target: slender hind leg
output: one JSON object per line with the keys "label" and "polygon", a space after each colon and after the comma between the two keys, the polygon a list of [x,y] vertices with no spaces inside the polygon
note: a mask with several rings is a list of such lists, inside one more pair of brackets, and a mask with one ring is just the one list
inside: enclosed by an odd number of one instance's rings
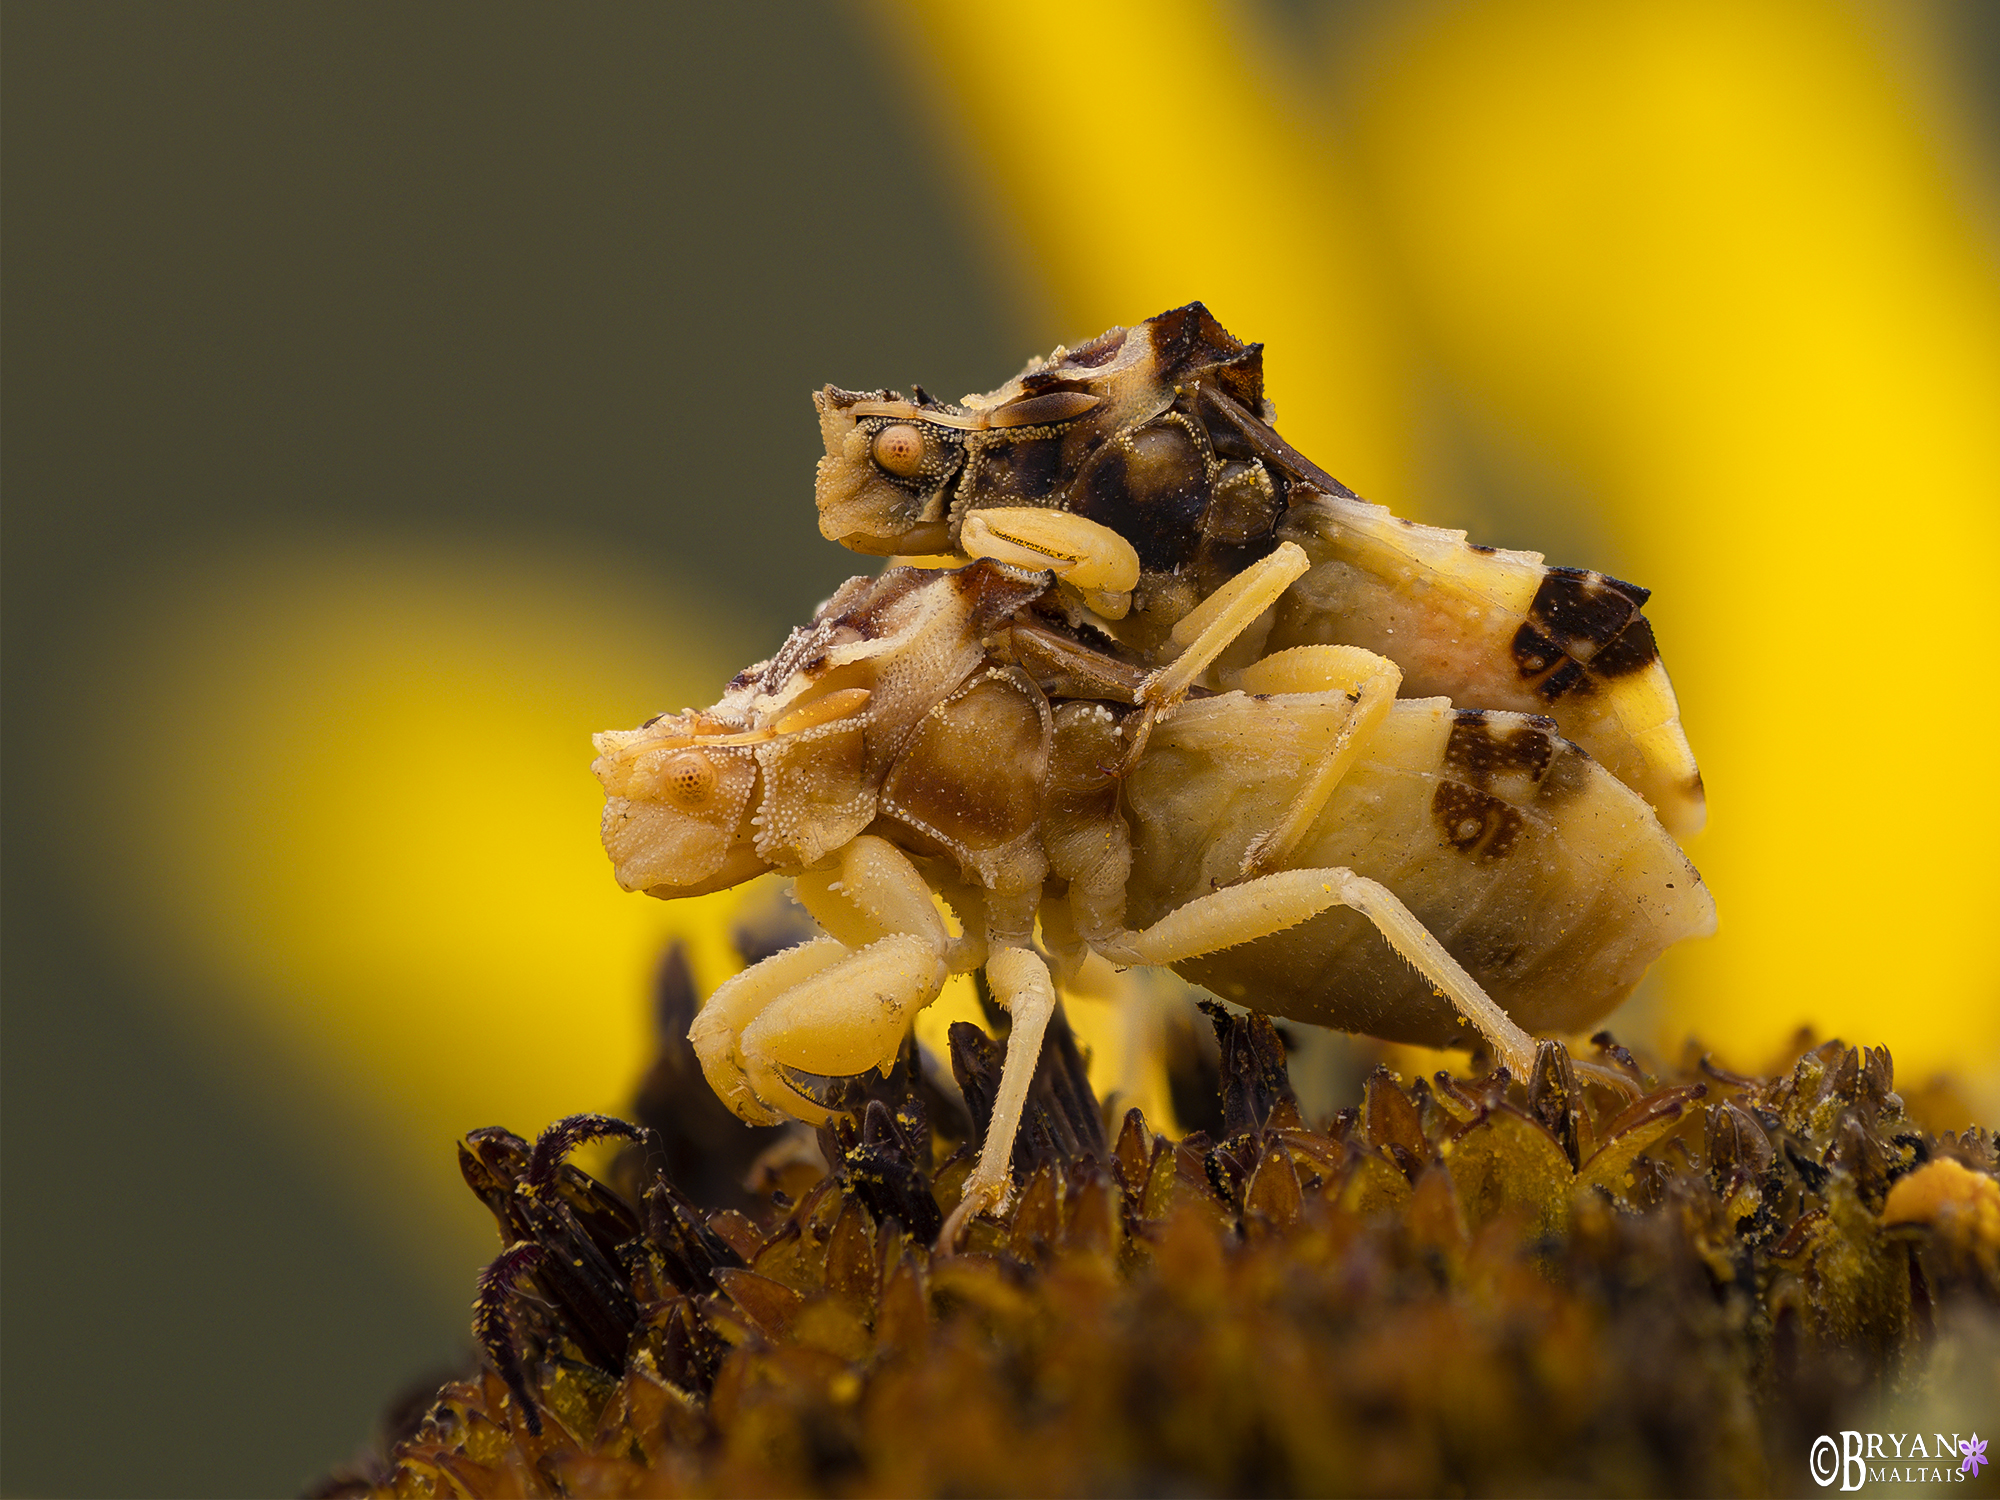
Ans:
{"label": "slender hind leg", "polygon": [[1504,1012],[1395,895],[1378,883],[1342,867],[1285,871],[1265,876],[1192,900],[1141,932],[1129,930],[1093,944],[1103,955],[1119,963],[1165,965],[1248,942],[1281,931],[1335,906],[1344,906],[1366,917],[1405,961],[1455,1005],[1461,1015],[1486,1038],[1515,1078],[1526,1078],[1535,1058],[1535,1041]]}
{"label": "slender hind leg", "polygon": [[[1492,1046],[1515,1077],[1528,1077],[1536,1055],[1536,1042],[1501,1010],[1399,899],[1378,883],[1341,867],[1288,871],[1252,880],[1194,900],[1143,931],[1126,930],[1092,945],[1115,963],[1163,965],[1270,936],[1336,905],[1358,911],[1372,922],[1399,955],[1450,1000]],[[1009,1184],[1012,1147],[1054,999],[1049,973],[1037,954],[1012,947],[997,950],[986,966],[996,996],[1015,1017],[998,1097],[979,1161],[939,1240],[948,1253],[970,1218],[1003,1202]]]}

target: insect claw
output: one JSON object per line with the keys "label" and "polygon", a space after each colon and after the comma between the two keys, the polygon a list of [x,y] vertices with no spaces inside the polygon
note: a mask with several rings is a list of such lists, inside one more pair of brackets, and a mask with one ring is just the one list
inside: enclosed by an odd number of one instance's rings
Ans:
{"label": "insect claw", "polygon": [[[793,1094],[821,1110],[834,1110],[838,1107],[830,1101],[844,1080],[835,1076],[813,1073],[781,1062],[773,1065],[773,1072]],[[760,1101],[770,1108],[783,1112],[783,1105],[774,1105],[760,1096]]]}
{"label": "insect claw", "polygon": [[1120,734],[1131,734],[1131,743],[1120,763],[1114,779],[1124,780],[1136,770],[1159,716],[1165,711],[1160,705],[1148,702],[1143,705],[1136,725],[1120,726]]}
{"label": "insect claw", "polygon": [[997,1185],[975,1185],[968,1180],[966,1192],[943,1225],[937,1243],[937,1253],[942,1257],[954,1257],[958,1252],[959,1242],[968,1230],[973,1219],[989,1213],[997,1214],[1003,1212],[1011,1190],[1011,1181]]}

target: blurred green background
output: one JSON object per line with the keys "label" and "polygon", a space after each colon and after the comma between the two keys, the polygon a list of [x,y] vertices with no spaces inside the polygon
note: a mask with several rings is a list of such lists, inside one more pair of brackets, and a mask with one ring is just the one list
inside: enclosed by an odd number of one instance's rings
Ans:
{"label": "blurred green background", "polygon": [[688,934],[712,980],[719,906],[621,898],[597,852],[586,734],[713,696],[858,564],[815,534],[810,498],[816,384],[989,389],[1030,353],[1201,295],[1239,335],[1267,340],[1283,429],[1335,473],[1403,513],[1645,582],[1714,800],[1715,830],[1690,848],[1718,891],[1724,936],[1672,960],[1630,1025],[1704,1034],[1748,1066],[1800,1019],[1892,1046],[1994,1098],[2000,978],[1988,935],[2000,882],[1983,837],[1995,756],[1996,288],[1996,10],[1983,5],[1280,4],[1023,8],[1006,27],[972,8],[10,4],[4,11],[5,938],[0,1486],[9,1494],[253,1494],[292,1491],[363,1442],[386,1396],[462,1348],[471,1276],[493,1241],[450,1156],[456,1132],[620,1105],[643,1055],[647,974],[668,932]]}

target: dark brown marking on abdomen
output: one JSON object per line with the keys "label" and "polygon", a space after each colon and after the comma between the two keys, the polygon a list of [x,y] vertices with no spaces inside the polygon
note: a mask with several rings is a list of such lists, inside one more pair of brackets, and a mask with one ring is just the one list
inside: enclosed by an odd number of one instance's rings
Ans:
{"label": "dark brown marking on abdomen", "polygon": [[1485,792],[1451,781],[1440,781],[1434,794],[1432,812],[1445,840],[1458,851],[1478,860],[1501,859],[1513,851],[1526,822],[1517,810]]}
{"label": "dark brown marking on abdomen", "polygon": [[1536,788],[1535,801],[1540,806],[1553,807],[1569,800],[1582,792],[1589,783],[1593,761],[1587,752],[1572,742],[1562,740],[1557,742],[1557,751]]}
{"label": "dark brown marking on abdomen", "polygon": [[1549,671],[1564,657],[1561,649],[1535,629],[1532,624],[1523,623],[1514,636],[1511,648],[1520,676],[1532,679]]}
{"label": "dark brown marking on abdomen", "polygon": [[1597,684],[1583,664],[1565,657],[1560,666],[1538,685],[1536,691],[1545,701],[1552,703],[1571,693],[1587,696],[1594,692]]}
{"label": "dark brown marking on abdomen", "polygon": [[1539,782],[1550,764],[1555,745],[1553,721],[1536,716],[1519,723],[1506,735],[1498,734],[1483,710],[1456,711],[1447,739],[1443,758],[1445,769],[1463,783],[1480,790],[1489,787],[1497,776],[1509,773],[1524,773],[1531,782]]}
{"label": "dark brown marking on abdomen", "polygon": [[1651,625],[1643,615],[1635,615],[1626,628],[1593,656],[1588,665],[1590,675],[1604,679],[1613,679],[1643,670],[1660,658]]}

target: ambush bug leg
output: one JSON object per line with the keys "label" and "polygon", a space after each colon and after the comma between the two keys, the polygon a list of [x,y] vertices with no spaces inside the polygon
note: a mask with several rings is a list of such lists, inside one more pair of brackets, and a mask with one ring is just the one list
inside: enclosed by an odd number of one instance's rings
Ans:
{"label": "ambush bug leg", "polygon": [[1153,674],[1140,689],[1140,701],[1168,707],[1179,701],[1217,656],[1276,601],[1310,566],[1306,553],[1294,543],[1286,542],[1226,583],[1173,626],[1170,639],[1184,649],[1172,662]]}
{"label": "ambush bug leg", "polygon": [[1119,729],[1125,744],[1124,754],[1115,766],[1103,769],[1105,775],[1114,780],[1122,779],[1132,773],[1140,762],[1162,710],[1155,704],[1147,703]]}
{"label": "ambush bug leg", "polygon": [[1091,589],[1084,589],[1081,595],[1087,608],[1104,620],[1114,621],[1121,620],[1130,612],[1131,596],[1129,592],[1115,592]]}
{"label": "ambush bug leg", "polygon": [[1360,753],[1364,744],[1393,704],[1402,680],[1401,668],[1387,658],[1355,646],[1319,645],[1290,648],[1252,664],[1236,676],[1239,689],[1254,694],[1281,694],[1329,691],[1346,692],[1354,703],[1353,714],[1315,766],[1278,824],[1249,846],[1242,859],[1238,875],[1250,878],[1281,862],[1306,833]]}
{"label": "ambush bug leg", "polygon": [[856,949],[896,931],[916,935],[943,952],[951,941],[933,902],[931,887],[904,852],[883,838],[863,834],[851,840],[828,859],[800,874],[794,882],[794,895],[821,926]]}
{"label": "ambush bug leg", "polygon": [[[778,1124],[787,1114],[821,1125],[831,1116],[784,1081],[783,1069],[842,1078],[891,1065],[916,1013],[937,998],[948,972],[936,946],[911,934],[889,934],[856,953],[832,938],[819,939],[764,961],[717,991],[689,1033],[712,1087],[739,1116],[756,1124]],[[702,1025],[719,1000],[728,1008],[708,1027]],[[755,1015],[741,1019],[754,1005]]]}
{"label": "ambush bug leg", "polygon": [[1082,591],[1090,607],[1109,618],[1122,618],[1130,608],[1130,593],[1140,577],[1139,557],[1130,542],[1110,528],[1072,513],[1026,507],[975,511],[967,516],[961,529],[961,546],[970,558],[986,558],[1034,570],[1053,570],[1059,578]]}
{"label": "ambush bug leg", "polygon": [[1367,918],[1400,956],[1437,990],[1442,992],[1493,1047],[1514,1076],[1524,1078],[1535,1057],[1535,1041],[1498,1006],[1396,896],[1379,883],[1342,868],[1290,870],[1265,876],[1190,901],[1143,931],[1128,931],[1094,945],[1107,957],[1121,963],[1165,965],[1253,941],[1295,925],[1334,906],[1345,906]]}
{"label": "ambush bug leg", "polygon": [[[774,955],[732,977],[717,988],[695,1018],[687,1035],[711,1087],[732,1111],[751,1124],[779,1124],[784,1118],[764,1090],[772,1085],[772,1076],[754,1068],[741,1049],[741,1035],[777,998],[850,956],[851,949],[833,937],[819,937]],[[784,1088],[778,1098],[793,1092]]]}
{"label": "ambush bug leg", "polygon": [[1033,950],[1007,946],[993,953],[985,970],[996,1001],[1009,1012],[1011,1026],[998,1094],[978,1162],[966,1183],[961,1200],[946,1223],[938,1241],[948,1254],[955,1247],[959,1235],[974,1216],[1004,1203],[1010,1184],[1012,1151],[1047,1026],[1055,1007],[1055,993],[1047,965]]}
{"label": "ambush bug leg", "polygon": [[915,1013],[935,1000],[948,974],[953,944],[922,877],[901,850],[881,838],[864,835],[851,840],[837,855],[798,876],[796,890],[802,903],[831,934],[766,959],[720,986],[688,1033],[712,1087],[739,1116],[754,1123],[777,1123],[787,1114],[822,1124],[828,1114],[785,1082],[783,1068],[829,1076],[849,1076],[891,1063]]}
{"label": "ambush bug leg", "polygon": [[1572,1056],[1571,1065],[1578,1077],[1588,1083],[1595,1083],[1610,1089],[1627,1099],[1634,1100],[1641,1097],[1642,1091],[1632,1078],[1618,1069],[1592,1060]]}
{"label": "ambush bug leg", "polygon": [[891,1066],[916,1013],[935,999],[948,975],[937,946],[911,934],[892,933],[778,995],[740,1035],[739,1046],[757,1082],[783,1077],[780,1067],[837,1078]]}

